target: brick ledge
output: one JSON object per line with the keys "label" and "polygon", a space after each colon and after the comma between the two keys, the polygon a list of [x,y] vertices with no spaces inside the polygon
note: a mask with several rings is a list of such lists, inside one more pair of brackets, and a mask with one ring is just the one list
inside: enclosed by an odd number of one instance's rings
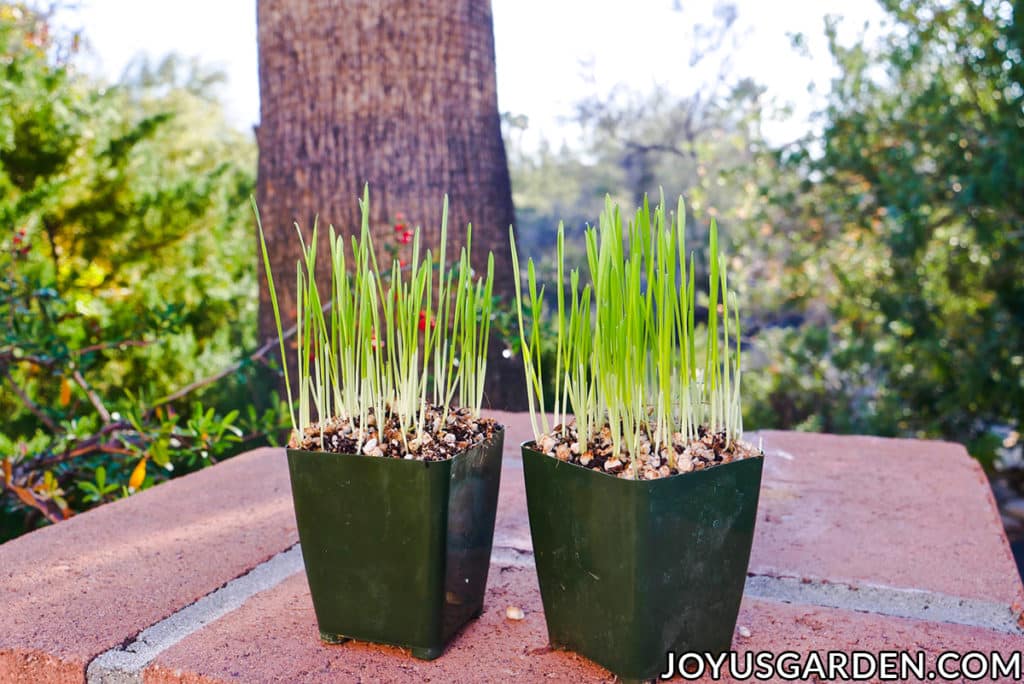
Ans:
{"label": "brick ledge", "polygon": [[[575,654],[549,651],[532,562],[518,445],[529,436],[528,418],[521,414],[494,414],[509,427],[491,575],[484,616],[467,627],[440,660],[423,664],[392,648],[360,644],[326,647],[319,642],[298,551],[284,456],[280,450],[260,449],[0,546],[0,585],[7,608],[0,617],[0,681],[216,681],[269,679],[338,681],[349,677],[418,681],[428,676],[454,681],[499,681],[512,676],[608,681],[610,674]],[[765,477],[749,580],[734,645],[737,650],[922,648],[932,653],[958,648],[1019,649],[1024,594],[984,475],[958,444],[776,432],[765,432]],[[505,619],[504,607],[518,604],[527,614],[521,623]]]}

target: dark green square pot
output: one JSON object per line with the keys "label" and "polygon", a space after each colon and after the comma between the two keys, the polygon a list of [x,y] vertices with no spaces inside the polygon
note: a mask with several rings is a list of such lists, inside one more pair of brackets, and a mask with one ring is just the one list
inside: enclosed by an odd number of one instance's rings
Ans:
{"label": "dark green square pot", "polygon": [[666,652],[724,652],[729,650],[743,592],[756,519],[763,457],[751,458],[664,479],[641,481],[619,479],[541,454],[523,445],[522,449],[530,527],[540,587],[551,646],[577,651],[623,678],[641,680],[657,678],[666,668]]}
{"label": "dark green square pot", "polygon": [[493,537],[504,432],[498,429],[489,443],[476,446],[447,461],[404,460],[356,455],[288,450],[289,470],[302,553],[322,641],[333,643],[354,639],[408,647],[417,658],[432,659],[441,655],[445,645],[463,625],[482,612]]}

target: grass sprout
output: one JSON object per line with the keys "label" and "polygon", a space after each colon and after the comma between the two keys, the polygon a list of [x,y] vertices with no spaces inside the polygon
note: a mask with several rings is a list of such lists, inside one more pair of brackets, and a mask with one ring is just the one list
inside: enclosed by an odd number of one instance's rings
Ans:
{"label": "grass sprout", "polygon": [[[322,289],[316,277],[320,228],[315,221],[308,244],[296,223],[300,253],[296,265],[296,307],[295,384],[290,375],[281,314],[259,211],[253,201],[267,281],[278,336],[293,431],[301,437],[309,428],[319,429],[322,443],[324,426],[333,417],[366,426],[386,416],[397,419],[405,445],[426,431],[442,429],[450,410],[457,406],[468,410],[479,419],[486,373],[494,271],[493,253],[489,257],[485,276],[476,277],[470,265],[472,226],[467,227],[466,242],[454,264],[446,262],[448,201],[444,199],[438,250],[421,250],[420,229],[414,230],[408,267],[396,259],[382,271],[374,250],[369,221],[369,192],[366,188],[360,201],[361,224],[358,236],[352,235],[350,243],[331,226],[328,230],[330,289]],[[440,428],[427,425],[426,413],[441,406]]]}
{"label": "grass sprout", "polygon": [[[708,316],[701,343],[695,318],[697,289],[695,255],[687,254],[685,242],[685,207],[681,197],[674,213],[667,211],[664,196],[653,210],[646,199],[628,221],[608,197],[598,225],[586,228],[587,279],[575,268],[566,275],[564,264],[564,226],[558,226],[553,318],[557,332],[553,383],[553,428],[544,410],[545,402],[540,351],[541,321],[547,301],[532,258],[526,264],[526,288],[518,287],[516,301],[531,422],[536,441],[567,429],[573,417],[581,453],[597,433],[607,428],[613,454],[637,455],[643,435],[656,446],[671,445],[674,439],[689,442],[707,433],[724,434],[727,445],[742,438],[740,318],[736,296],[729,291],[725,255],[720,251],[717,226],[711,222],[709,242]],[[515,280],[522,283],[514,235],[510,232]],[[667,448],[669,464],[674,469],[675,450]],[[638,459],[631,459],[635,476]],[[527,317],[533,325],[526,331]]]}

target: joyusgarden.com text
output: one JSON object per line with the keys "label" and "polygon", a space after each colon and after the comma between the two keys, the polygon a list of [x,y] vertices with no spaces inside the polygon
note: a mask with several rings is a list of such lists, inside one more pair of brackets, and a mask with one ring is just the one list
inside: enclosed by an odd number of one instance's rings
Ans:
{"label": "joyusgarden.com text", "polygon": [[946,651],[934,656],[922,651],[894,651],[873,652],[863,651],[836,651],[800,653],[793,651],[772,652],[768,651],[709,653],[666,653],[666,664],[661,679],[680,677],[689,681],[706,677],[716,681],[726,676],[739,681],[766,681],[770,680],[803,681],[814,679],[820,681],[1022,681],[1024,653],[1017,651],[1009,654],[975,651],[962,652]]}

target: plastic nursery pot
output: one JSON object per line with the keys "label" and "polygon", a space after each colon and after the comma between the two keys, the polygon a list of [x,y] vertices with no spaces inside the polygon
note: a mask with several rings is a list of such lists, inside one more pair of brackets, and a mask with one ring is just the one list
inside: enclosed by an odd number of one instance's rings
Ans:
{"label": "plastic nursery pot", "polygon": [[441,655],[446,644],[465,623],[481,614],[491,553],[500,476],[504,429],[498,429],[489,442],[471,448],[446,461],[407,460],[358,455],[288,450],[288,462],[300,542],[321,639],[331,644],[355,639],[410,648],[414,657],[431,660]]}
{"label": "plastic nursery pot", "polygon": [[550,457],[522,445],[522,451],[530,526],[540,587],[551,647],[575,650],[625,679],[653,680],[666,670],[666,652],[724,652],[729,650],[743,592],[756,519],[763,457],[749,458],[703,470],[652,481],[625,480]]}

